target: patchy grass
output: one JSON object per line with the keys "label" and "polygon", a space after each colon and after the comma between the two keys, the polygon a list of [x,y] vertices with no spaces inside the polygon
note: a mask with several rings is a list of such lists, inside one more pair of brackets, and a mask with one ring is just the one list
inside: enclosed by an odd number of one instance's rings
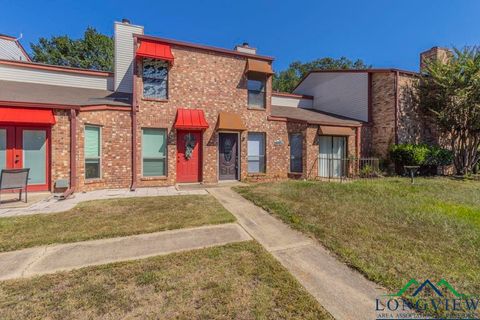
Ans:
{"label": "patchy grass", "polygon": [[65,212],[14,217],[0,218],[0,251],[7,251],[47,244],[74,242],[86,240],[139,234],[211,224],[217,224],[235,221],[235,218],[210,195],[193,195],[191,196],[171,196],[99,200],[80,203],[74,208]]}
{"label": "patchy grass", "polygon": [[389,178],[372,181],[358,181],[350,183],[307,182],[293,181],[279,183],[259,184],[235,188],[240,194],[277,216],[295,228],[304,232],[317,239],[347,263],[362,272],[369,278],[396,292],[411,279],[438,281],[443,278],[453,285],[460,293],[480,295],[480,181],[457,181],[444,178],[426,179],[417,178],[415,185],[411,185],[408,179],[398,178]]}
{"label": "patchy grass", "polygon": [[3,319],[116,319],[123,318],[163,319],[332,319],[328,314],[284,268],[256,242],[250,241],[235,244],[174,254],[129,262],[125,262],[85,268],[78,270],[33,278],[0,282],[0,313]]}

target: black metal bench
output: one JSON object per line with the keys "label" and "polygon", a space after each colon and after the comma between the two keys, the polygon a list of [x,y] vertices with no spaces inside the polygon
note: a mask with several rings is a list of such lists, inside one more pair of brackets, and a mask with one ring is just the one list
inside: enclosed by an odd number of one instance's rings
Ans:
{"label": "black metal bench", "polygon": [[23,190],[25,193],[25,203],[29,202],[28,201],[27,185],[28,183],[29,168],[25,168],[23,169],[2,169],[0,175],[0,196],[2,191],[7,190],[19,190],[19,201],[21,201]]}

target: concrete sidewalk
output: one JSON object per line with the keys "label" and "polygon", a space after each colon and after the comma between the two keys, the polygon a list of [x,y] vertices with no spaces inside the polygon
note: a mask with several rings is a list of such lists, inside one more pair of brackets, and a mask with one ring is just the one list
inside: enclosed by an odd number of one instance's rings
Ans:
{"label": "concrete sidewalk", "polygon": [[375,319],[375,299],[380,295],[385,293],[381,287],[366,279],[359,273],[353,270],[338,260],[317,242],[291,228],[241,196],[229,188],[215,188],[207,190],[227,209],[231,212],[250,235],[259,242],[294,275],[299,282],[337,319]]}
{"label": "concrete sidewalk", "polygon": [[74,269],[93,265],[97,265],[120,261],[131,260],[183,251],[227,244],[228,243],[244,241],[253,239],[236,223],[225,224],[175,230],[146,234],[123,237],[64,244],[38,247],[9,252],[0,253],[0,280],[11,279]]}
{"label": "concrete sidewalk", "polygon": [[138,197],[165,196],[182,195],[206,195],[207,193],[204,188],[200,188],[189,190],[178,190],[173,186],[168,187],[137,188],[134,192],[128,189],[106,189],[87,192],[83,192],[75,193],[71,198],[64,200],[58,200],[53,198],[53,195],[42,201],[37,202],[27,207],[15,208],[2,208],[0,204],[0,218],[4,217],[24,215],[29,215],[43,213],[49,213],[66,211],[71,209],[81,202],[94,200],[107,199]]}

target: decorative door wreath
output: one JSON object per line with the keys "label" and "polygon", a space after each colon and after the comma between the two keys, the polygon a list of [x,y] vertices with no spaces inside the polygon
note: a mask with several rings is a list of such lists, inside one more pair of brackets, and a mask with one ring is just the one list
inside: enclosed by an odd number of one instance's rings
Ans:
{"label": "decorative door wreath", "polygon": [[189,133],[184,136],[185,146],[185,159],[188,160],[191,158],[196,141],[195,140],[195,136],[190,133]]}

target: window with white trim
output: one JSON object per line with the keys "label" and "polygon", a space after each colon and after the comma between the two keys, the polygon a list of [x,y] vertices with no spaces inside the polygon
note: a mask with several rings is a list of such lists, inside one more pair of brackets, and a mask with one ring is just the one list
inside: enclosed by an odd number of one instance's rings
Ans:
{"label": "window with white trim", "polygon": [[265,133],[249,132],[248,135],[248,141],[247,145],[248,153],[248,173],[264,173],[266,165],[265,164]]}
{"label": "window with white trim", "polygon": [[248,107],[255,108],[264,109],[266,104],[266,74],[256,73],[252,72],[247,75],[248,102]]}
{"label": "window with white trim", "polygon": [[85,134],[85,144],[84,148],[85,158],[85,179],[99,179],[101,176],[101,129],[99,126],[95,126],[87,125],[84,130]]}
{"label": "window with white trim", "polygon": [[143,97],[153,99],[168,99],[168,79],[169,65],[167,61],[161,60],[152,59],[144,58],[143,61],[142,80],[143,78]]}
{"label": "window with white trim", "polygon": [[144,128],[142,131],[142,171],[144,177],[161,176],[166,176],[166,169],[167,163],[166,159],[167,145],[166,141],[167,129]]}

